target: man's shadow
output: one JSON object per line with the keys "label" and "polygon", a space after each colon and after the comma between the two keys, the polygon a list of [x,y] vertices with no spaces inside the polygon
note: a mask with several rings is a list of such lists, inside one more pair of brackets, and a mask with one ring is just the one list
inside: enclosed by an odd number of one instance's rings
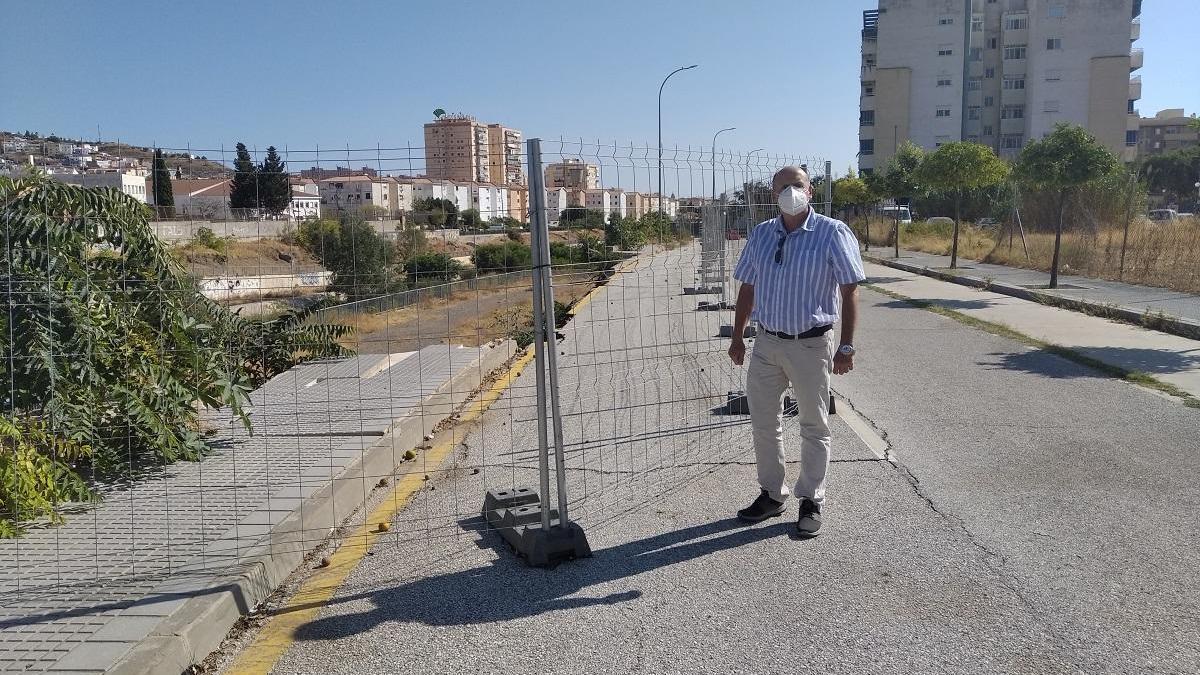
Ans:
{"label": "man's shadow", "polygon": [[[762,527],[750,528],[733,518],[661,534],[595,552],[595,557],[564,564],[553,570],[531,569],[506,550],[488,566],[423,578],[390,588],[338,598],[336,604],[368,598],[375,606],[366,612],[317,619],[297,629],[298,640],[334,640],[369,630],[384,622],[415,622],[433,626],[469,625],[505,621],[560,610],[617,603],[638,598],[642,593],[637,589],[585,597],[570,597],[590,587],[630,577],[656,569],[784,534],[795,526],[785,521]],[[482,544],[503,545],[497,532],[485,532]],[[303,606],[287,608],[284,612],[308,608]]]}

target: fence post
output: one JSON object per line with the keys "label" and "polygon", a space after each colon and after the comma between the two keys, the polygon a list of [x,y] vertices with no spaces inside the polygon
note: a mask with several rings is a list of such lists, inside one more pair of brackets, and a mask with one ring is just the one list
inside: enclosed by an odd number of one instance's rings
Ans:
{"label": "fence post", "polygon": [[[557,373],[555,319],[548,226],[541,158],[540,139],[529,139],[526,144],[530,179],[530,198],[531,248],[533,268],[534,356],[536,370],[538,458],[540,493],[534,498],[526,487],[487,492],[484,503],[484,517],[531,566],[551,566],[563,560],[591,556],[591,551],[582,528],[568,520],[564,446]],[[557,497],[557,518],[551,517],[549,469],[550,427],[553,431]],[[532,499],[540,501],[540,526],[536,527],[524,516],[532,514]]]}
{"label": "fence post", "polygon": [[825,215],[832,217],[832,191],[833,187],[832,182],[832,162],[828,160],[825,163],[825,176],[824,187],[825,193],[824,197],[825,201]]}
{"label": "fence post", "polygon": [[546,394],[546,328],[543,286],[546,269],[541,259],[543,229],[546,225],[546,213],[544,203],[545,194],[542,188],[544,178],[541,174],[540,139],[530,139],[527,144],[530,177],[531,235],[533,274],[532,280],[535,368],[539,453],[539,484],[541,500],[541,526],[543,531],[549,531],[551,524],[549,505],[549,469]]}

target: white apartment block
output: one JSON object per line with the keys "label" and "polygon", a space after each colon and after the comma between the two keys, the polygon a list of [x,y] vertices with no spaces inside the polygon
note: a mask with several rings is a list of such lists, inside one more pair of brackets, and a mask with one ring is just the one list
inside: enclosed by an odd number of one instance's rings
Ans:
{"label": "white apartment block", "polygon": [[864,12],[862,43],[859,169],[866,173],[885,166],[899,145],[908,139],[929,151],[949,141],[968,140],[988,145],[1003,157],[1014,158],[1029,140],[1044,137],[1059,121],[1083,125],[1103,144],[1127,161],[1136,155],[1138,118],[1135,107],[1142,83],[1129,75],[1142,66],[1142,51],[1131,46],[1140,37],[1141,0],[879,0],[878,9]]}
{"label": "white apartment block", "polygon": [[565,188],[560,187],[556,188],[546,188],[545,206],[547,214],[547,222],[551,225],[557,225],[560,219],[561,212],[567,209],[570,205],[568,192]]}
{"label": "white apartment block", "polygon": [[594,210],[602,212],[606,222],[612,210],[611,199],[611,191],[604,189],[589,189],[583,191],[583,206],[589,210]]}
{"label": "white apartment block", "polygon": [[411,192],[399,186],[393,178],[358,175],[354,176],[337,176],[323,179],[317,183],[322,211],[335,214],[361,212],[367,207],[374,207],[381,210],[374,213],[390,217],[395,217],[405,210],[411,209]]}
{"label": "white apartment block", "polygon": [[616,213],[623,218],[627,217],[628,213],[628,207],[627,196],[623,190],[616,189],[609,191],[609,213]]}
{"label": "white apartment block", "polygon": [[60,173],[50,174],[50,178],[60,182],[88,187],[94,187],[115,188],[143,203],[148,203],[147,194],[147,181],[144,174],[127,172],[107,171],[78,174],[66,174]]}

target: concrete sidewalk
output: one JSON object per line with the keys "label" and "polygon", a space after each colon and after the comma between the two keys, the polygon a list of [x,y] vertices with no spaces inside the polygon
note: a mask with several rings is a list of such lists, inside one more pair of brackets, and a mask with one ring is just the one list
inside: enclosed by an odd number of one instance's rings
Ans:
{"label": "concrete sidewalk", "polygon": [[416,352],[365,356],[303,364],[273,378],[250,396],[253,436],[225,411],[207,416],[221,430],[210,439],[214,452],[199,462],[179,462],[138,477],[102,487],[102,502],[70,510],[61,526],[33,526],[22,537],[0,541],[0,672],[99,672],[177,673],[216,647],[237,619],[270,593],[314,547],[366,500],[380,475],[395,478],[400,458],[513,353],[514,344],[506,342],[477,348],[438,346]]}
{"label": "concrete sidewalk", "polygon": [[949,269],[950,256],[902,250],[900,259],[893,258],[892,250],[877,248],[863,255],[883,265],[948,279],[956,276],[961,283],[978,286],[990,285],[996,290],[1030,299],[1058,300],[1069,307],[1074,304],[1128,321],[1141,324],[1147,316],[1158,320],[1163,330],[1187,337],[1200,338],[1200,295],[1166,289],[1065,274],[1060,275],[1058,289],[1048,289],[1049,274],[1039,271],[960,259],[958,268]]}
{"label": "concrete sidewalk", "polygon": [[933,303],[985,321],[1002,324],[1034,339],[1070,349],[1102,362],[1131,372],[1144,373],[1200,398],[1200,342],[1189,339],[1034,302],[991,291],[976,289],[877,264],[866,263],[870,283],[880,288],[909,298]]}

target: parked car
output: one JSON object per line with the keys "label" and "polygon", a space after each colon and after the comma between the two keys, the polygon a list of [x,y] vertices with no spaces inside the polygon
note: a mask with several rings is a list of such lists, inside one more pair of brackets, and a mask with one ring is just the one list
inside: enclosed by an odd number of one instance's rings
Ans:
{"label": "parked car", "polygon": [[894,219],[898,217],[900,224],[911,224],[913,220],[912,214],[908,206],[882,206],[878,209],[878,213],[884,217]]}
{"label": "parked car", "polygon": [[993,218],[982,218],[977,221],[977,225],[980,227],[994,227],[999,224],[997,220]]}
{"label": "parked car", "polygon": [[1151,221],[1162,222],[1167,222],[1176,220],[1182,216],[1175,209],[1155,209],[1148,212],[1148,217]]}

